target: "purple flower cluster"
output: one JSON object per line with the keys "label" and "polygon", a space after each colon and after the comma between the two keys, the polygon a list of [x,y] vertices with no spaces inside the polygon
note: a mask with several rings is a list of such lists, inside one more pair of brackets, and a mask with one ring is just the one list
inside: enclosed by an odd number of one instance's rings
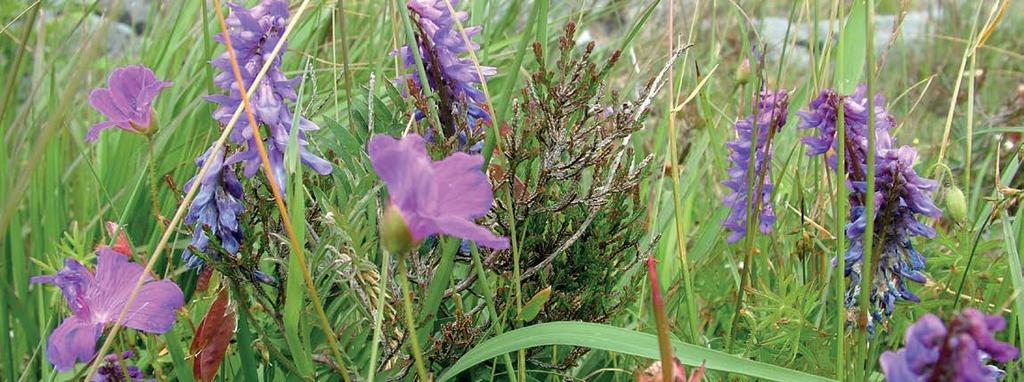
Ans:
{"label": "purple flower cluster", "polygon": [[92,380],[94,382],[131,382],[154,381],[156,379],[146,379],[140,368],[133,365],[122,365],[121,361],[130,359],[134,354],[132,351],[126,351],[120,354],[116,353],[109,354],[105,358],[105,363],[97,369],[97,371]]}
{"label": "purple flower cluster", "polygon": [[[196,160],[197,167],[202,167],[207,160],[215,161],[206,175],[201,181],[198,193],[191,205],[185,223],[194,225],[191,246],[182,255],[189,267],[203,266],[202,259],[194,255],[193,251],[215,254],[207,251],[210,239],[203,230],[208,229],[218,238],[220,247],[233,255],[238,252],[243,235],[239,222],[239,214],[244,211],[242,187],[232,167],[236,163],[243,163],[243,176],[254,177],[262,165],[257,144],[247,118],[240,118],[230,137],[233,143],[244,145],[244,150],[230,155],[222,153],[210,159],[212,147]],[[268,134],[265,144],[270,165],[279,190],[284,193],[286,183],[284,158],[292,128],[298,128],[297,137],[301,161],[319,174],[329,174],[332,169],[332,164],[308,151],[304,132],[319,130],[317,125],[302,117],[293,115],[286,102],[298,99],[294,86],[300,78],[288,79],[281,70],[281,57],[277,56],[256,90],[249,95],[256,122],[267,127]],[[289,14],[287,0],[263,0],[251,9],[235,4],[229,4],[232,11],[226,21],[244,85],[249,87],[285,31]],[[219,105],[212,116],[221,123],[227,124],[242,101],[240,91],[233,73],[229,56],[226,51],[210,63],[222,71],[214,77],[214,83],[229,94],[209,95],[207,99]],[[213,39],[224,44],[223,35],[218,34]],[[185,186],[186,190],[197,179],[193,179]]]}
{"label": "purple flower cluster", "polygon": [[826,155],[832,168],[837,168],[836,153],[839,148],[836,123],[838,102],[842,101],[844,106],[846,165],[844,174],[850,189],[851,211],[845,234],[851,241],[845,255],[845,275],[851,278],[846,298],[848,307],[856,304],[865,253],[863,241],[867,222],[864,215],[865,203],[874,203],[876,213],[873,232],[877,255],[874,259],[875,272],[870,297],[873,307],[871,314],[873,321],[880,321],[892,314],[896,302],[902,300],[917,302],[918,298],[907,288],[906,280],[924,283],[927,279],[922,273],[926,258],[912,246],[912,236],[934,237],[936,231],[918,220],[918,215],[935,218],[940,217],[942,212],[931,201],[931,194],[937,187],[937,182],[920,177],[913,168],[917,157],[916,150],[908,146],[896,147],[889,131],[895,120],[884,108],[884,98],[876,95],[874,111],[876,117],[875,176],[876,191],[872,197],[867,196],[868,112],[866,89],[862,84],[851,96],[841,97],[831,90],[825,90],[811,104],[811,110],[799,113],[802,127],[818,129],[819,136],[805,138],[809,155]]}
{"label": "purple flower cluster", "polygon": [[[725,204],[731,208],[729,215],[721,224],[732,232],[727,239],[730,243],[738,241],[746,235],[748,210],[753,202],[751,194],[761,193],[757,205],[760,212],[758,223],[761,233],[769,233],[776,218],[771,203],[772,184],[770,167],[772,151],[772,136],[786,123],[788,111],[788,94],[784,89],[776,92],[762,91],[755,114],[734,123],[739,138],[727,144],[732,152],[729,157],[733,164],[728,173],[730,178],[722,183],[733,191],[724,200]],[[754,161],[754,174],[748,174],[752,157]],[[753,145],[755,126],[757,132],[756,147]],[[753,190],[749,189],[751,184],[753,178]]]}
{"label": "purple flower cluster", "polygon": [[[208,159],[212,161],[210,168],[200,182],[198,191],[185,218],[185,223],[194,227],[191,245],[183,253],[183,259],[189,267],[196,268],[201,267],[204,263],[203,259],[195,255],[192,251],[207,252],[210,240],[206,233],[208,229],[218,240],[219,246],[233,255],[238,252],[243,235],[238,216],[244,211],[242,186],[232,168],[224,164],[224,150],[211,157],[212,148],[196,160],[196,165],[201,168]],[[197,179],[194,177],[185,184],[184,188],[189,190]]]}
{"label": "purple flower cluster", "polygon": [[149,274],[144,274],[144,268],[140,265],[130,262],[128,258],[108,247],[102,247],[97,250],[97,265],[94,273],[74,259],[65,259],[65,267],[53,275],[31,277],[31,283],[49,283],[60,288],[72,313],[49,336],[47,346],[47,359],[60,371],[70,370],[77,361],[87,362],[94,358],[96,341],[100,338],[106,326],[114,323],[127,303],[130,294],[139,278],[144,277],[145,281],[123,322],[124,326],[145,332],[161,334],[171,329],[176,319],[176,311],[184,305],[184,297],[180,288],[171,280],[156,280]]}
{"label": "purple flower cluster", "polygon": [[[429,236],[441,233],[477,242],[481,246],[497,249],[509,248],[510,243],[508,238],[497,236],[485,227],[475,224],[474,220],[487,214],[493,204],[493,193],[486,174],[481,171],[483,156],[457,152],[440,161],[433,161],[426,150],[426,141],[419,135],[409,134],[399,140],[387,135],[375,135],[369,142],[368,153],[375,171],[387,185],[391,203],[390,210],[397,211],[407,232],[403,235],[415,243]],[[398,245],[394,247],[409,247],[409,245]]]}
{"label": "purple flower cluster", "polygon": [[[479,49],[479,45],[472,42],[471,38],[482,30],[480,26],[466,27],[464,31],[471,41],[468,47],[457,28],[456,21],[465,22],[469,15],[465,12],[451,13],[445,0],[410,0],[407,4],[419,29],[418,38],[419,48],[417,53],[408,46],[401,47],[397,53],[403,60],[406,68],[415,66],[415,54],[419,54],[423,62],[430,87],[440,93],[453,110],[442,110],[441,113],[465,113],[472,134],[477,132],[481,122],[490,122],[490,116],[482,106],[485,102],[485,94],[476,86],[481,83],[480,77],[472,60],[460,56],[464,53]],[[411,80],[421,87],[423,86],[417,72],[400,77],[400,81]],[[481,66],[481,73],[486,77],[496,75],[496,68]],[[465,140],[467,132],[459,132],[460,139]],[[453,8],[457,5],[458,0],[450,0]]]}
{"label": "purple flower cluster", "polygon": [[[233,46],[244,83],[249,88],[286,28],[289,14],[287,0],[264,0],[250,10],[238,4],[230,4],[232,11],[226,20]],[[286,77],[281,70],[281,59],[278,55],[262,80],[259,87],[249,95],[256,122],[267,126],[266,148],[278,187],[283,192],[285,185],[284,157],[293,123],[294,117],[286,102],[298,99],[293,86],[301,79]],[[211,61],[212,65],[222,70],[214,79],[215,84],[229,93],[222,95],[211,95],[206,98],[220,105],[212,116],[223,124],[227,124],[242,101],[227,51]],[[261,162],[248,119],[242,117],[231,135],[231,140],[238,144],[246,144],[246,149],[230,156],[226,161],[227,165],[245,161],[244,172],[245,177],[253,177],[260,168]],[[302,162],[320,174],[331,173],[331,163],[309,152],[304,132],[318,130],[318,126],[299,115],[298,120],[298,141]],[[219,34],[213,38],[223,44],[223,36]]]}
{"label": "purple flower cluster", "polygon": [[1005,373],[996,367],[986,363],[991,358],[1003,364],[1018,357],[1020,351],[1013,346],[995,339],[993,333],[1005,329],[1005,320],[1000,316],[988,316],[975,309],[965,309],[946,325],[936,315],[928,314],[921,318],[906,331],[905,348],[886,352],[881,355],[880,364],[888,382],[946,381],[957,382],[982,382],[999,380]]}

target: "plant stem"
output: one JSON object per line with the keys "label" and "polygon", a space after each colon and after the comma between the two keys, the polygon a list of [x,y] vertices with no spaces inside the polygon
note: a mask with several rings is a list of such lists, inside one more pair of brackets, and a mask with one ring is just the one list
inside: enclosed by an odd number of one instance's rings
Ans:
{"label": "plant stem", "polygon": [[398,271],[396,277],[402,290],[404,311],[410,344],[414,358],[418,376],[421,381],[429,381],[416,332],[416,326],[413,314],[413,309],[407,276],[407,272],[405,264],[406,255],[401,253],[398,257]]}
{"label": "plant stem", "polygon": [[155,137],[151,134],[146,135],[148,147],[147,168],[150,197],[154,216],[161,231],[165,230],[166,226],[164,223],[159,202],[158,183],[156,171]]}
{"label": "plant stem", "polygon": [[865,32],[866,66],[866,94],[868,121],[867,126],[868,139],[866,158],[866,180],[867,185],[864,203],[865,210],[864,214],[866,225],[862,236],[864,253],[862,261],[858,319],[860,327],[858,345],[857,370],[858,376],[863,377],[867,375],[868,371],[864,369],[869,350],[868,345],[867,327],[869,323],[871,303],[870,298],[875,271],[873,243],[874,239],[876,172],[875,164],[876,158],[876,120],[874,100],[874,48],[873,44],[874,14],[875,10],[874,0],[866,0],[867,7],[865,20],[866,24]]}
{"label": "plant stem", "polygon": [[379,345],[381,338],[383,312],[387,295],[387,290],[388,276],[390,265],[390,251],[382,250],[381,273],[378,288],[378,294],[376,304],[376,310],[374,313],[374,330],[371,345],[370,362],[368,366],[367,381],[374,381],[378,360]]}
{"label": "plant stem", "polygon": [[674,381],[673,371],[674,368],[673,355],[669,334],[668,320],[660,290],[660,284],[658,280],[654,257],[649,257],[647,261],[648,269],[648,276],[651,286],[651,294],[653,309],[655,317],[658,342],[661,361],[662,381]]}
{"label": "plant stem", "polygon": [[837,345],[836,376],[838,381],[842,382],[845,378],[846,361],[845,356],[845,327],[846,319],[845,296],[846,287],[845,278],[845,241],[846,207],[848,200],[845,175],[846,163],[846,154],[845,143],[846,139],[845,122],[845,102],[841,97],[837,107],[837,114],[836,121],[838,150],[837,151],[837,170],[835,174],[837,193],[835,204],[834,216],[835,220],[836,252],[837,265],[833,273],[836,280],[836,341]]}
{"label": "plant stem", "polygon": [[[496,332],[499,336],[504,331],[500,321],[500,317],[497,312],[493,294],[491,291],[489,283],[486,278],[486,274],[484,270],[477,245],[471,242],[471,254],[475,272],[477,273],[477,278],[480,282],[487,309]],[[513,363],[510,356],[506,352],[503,356],[509,379],[512,382],[517,382],[517,374]]]}
{"label": "plant stem", "polygon": [[[675,120],[675,113],[669,113],[668,120],[668,149],[671,173],[676,240],[678,253],[680,258],[685,290],[689,339],[692,343],[697,343],[699,338],[699,329],[693,283],[686,247],[686,234],[684,224],[684,211],[678,164],[677,134]],[[671,63],[668,72],[668,85],[669,91],[668,104],[668,111],[675,108],[676,97],[675,76],[674,71],[675,63]],[[675,49],[674,16],[675,2],[671,0],[669,8],[669,42],[668,47],[670,56]]]}

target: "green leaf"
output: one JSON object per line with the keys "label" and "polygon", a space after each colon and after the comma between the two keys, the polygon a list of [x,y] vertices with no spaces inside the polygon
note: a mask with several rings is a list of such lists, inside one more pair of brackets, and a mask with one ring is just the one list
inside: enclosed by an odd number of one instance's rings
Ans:
{"label": "green leaf", "polygon": [[[469,351],[439,378],[438,382],[450,380],[460,373],[480,363],[501,355],[532,347],[555,345],[579,346],[653,359],[659,359],[657,339],[654,335],[601,324],[578,322],[552,322],[527,327],[508,332],[483,342]],[[707,369],[745,375],[765,380],[793,382],[812,381],[833,381],[830,379],[751,360],[741,358],[721,352],[673,340],[672,344],[677,357],[684,364],[694,366],[704,363]]]}
{"label": "green leaf", "polygon": [[850,94],[860,82],[863,76],[866,57],[865,44],[874,43],[865,41],[866,22],[865,24],[866,10],[865,1],[859,0],[854,5],[850,11],[839,37],[835,78],[835,84],[837,91],[841,94]]}
{"label": "green leaf", "polygon": [[516,320],[529,321],[533,320],[551,297],[552,290],[550,286],[535,294],[523,307]]}

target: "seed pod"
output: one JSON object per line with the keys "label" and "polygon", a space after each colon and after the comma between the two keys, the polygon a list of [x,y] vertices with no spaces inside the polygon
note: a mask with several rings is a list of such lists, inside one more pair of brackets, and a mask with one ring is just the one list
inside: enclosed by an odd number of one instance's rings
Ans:
{"label": "seed pod", "polygon": [[950,218],[959,223],[964,223],[967,219],[967,203],[964,193],[957,187],[954,185],[946,188],[945,196],[946,212]]}

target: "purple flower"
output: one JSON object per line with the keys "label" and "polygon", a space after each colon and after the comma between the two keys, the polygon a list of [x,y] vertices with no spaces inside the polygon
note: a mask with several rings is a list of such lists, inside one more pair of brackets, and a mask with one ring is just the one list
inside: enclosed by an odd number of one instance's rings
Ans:
{"label": "purple flower", "polygon": [[[193,225],[193,236],[191,244],[183,254],[183,258],[189,267],[195,268],[203,265],[203,259],[194,255],[193,250],[216,256],[216,251],[208,251],[210,239],[204,230],[208,230],[216,236],[220,247],[233,255],[238,252],[243,236],[238,216],[244,211],[242,186],[232,168],[224,163],[224,155],[223,150],[211,158],[212,147],[196,160],[197,167],[201,168],[208,159],[213,161],[210,168],[200,182],[199,189],[190,206],[184,223]],[[188,190],[197,179],[192,178],[183,187]]]}
{"label": "purple flower", "polygon": [[887,351],[880,356],[880,364],[888,382],[923,382],[935,380],[958,382],[975,382],[996,381],[1006,374],[1001,370],[986,363],[991,358],[1001,363],[1005,363],[1018,357],[1020,351],[1012,345],[994,339],[993,333],[1005,329],[1005,322],[1002,316],[987,316],[975,309],[968,308],[964,310],[949,323],[948,327],[935,315],[927,314],[907,329],[905,340],[906,346],[896,351]]}
{"label": "purple flower", "polygon": [[[31,283],[52,283],[61,289],[72,313],[49,336],[47,346],[47,358],[60,371],[70,370],[77,361],[87,362],[95,356],[95,346],[105,327],[115,321],[125,306],[131,292],[139,278],[143,276],[144,267],[130,262],[128,258],[108,248],[100,248],[97,252],[97,265],[94,273],[74,259],[65,259],[65,268],[52,275],[32,277]],[[128,312],[123,325],[141,331],[160,334],[165,333],[173,327],[176,317],[174,312],[184,304],[183,293],[175,283],[169,280],[155,280],[151,275],[145,274],[145,282]]]}
{"label": "purple flower", "polygon": [[109,354],[104,358],[105,363],[97,369],[97,371],[92,380],[94,382],[129,382],[156,381],[153,379],[146,379],[140,368],[133,365],[122,365],[121,360],[127,360],[135,354],[131,351],[126,351],[120,354],[116,353]]}
{"label": "purple flower", "polygon": [[[422,59],[430,87],[442,95],[444,104],[449,105],[451,110],[440,110],[447,114],[465,113],[471,132],[459,132],[459,138],[464,142],[467,134],[476,133],[481,121],[490,122],[490,116],[482,106],[486,101],[485,94],[477,87],[481,82],[475,64],[468,58],[459,57],[465,52],[478,50],[480,46],[471,39],[483,29],[479,26],[466,27],[464,31],[470,40],[470,46],[466,44],[457,28],[456,21],[465,22],[469,15],[465,12],[450,13],[445,0],[410,0],[407,4],[419,28],[418,39],[419,51],[415,52],[408,46],[401,47],[397,53],[402,57],[406,68],[415,66],[414,54],[419,54]],[[417,73],[412,73],[399,78],[403,81],[407,79],[414,81],[419,87],[423,86]],[[497,73],[496,68],[481,66],[481,72],[486,78]],[[458,0],[451,0],[452,8],[457,6]],[[446,118],[442,115],[442,124]]]}
{"label": "purple flower", "polygon": [[[846,167],[843,174],[850,189],[851,212],[845,232],[850,241],[845,256],[845,275],[851,278],[846,296],[847,307],[856,305],[862,273],[864,253],[863,240],[867,222],[864,212],[866,203],[873,202],[876,211],[873,234],[878,256],[874,260],[875,270],[870,298],[873,308],[868,328],[872,330],[874,323],[892,314],[897,301],[919,302],[919,298],[908,289],[906,280],[923,283],[927,280],[924,274],[925,257],[912,246],[911,236],[921,236],[930,238],[936,235],[934,229],[920,222],[917,215],[937,218],[942,215],[931,199],[931,193],[937,188],[937,182],[920,177],[913,168],[918,153],[909,145],[896,148],[895,141],[888,132],[896,120],[884,109],[884,98],[878,94],[875,98],[874,112],[876,117],[875,176],[876,191],[872,197],[867,196],[868,114],[866,87],[860,85],[852,96],[843,97],[846,132]],[[811,105],[811,110],[799,113],[802,128],[818,128],[818,137],[805,137],[809,155],[826,155],[832,170],[836,169],[838,144],[836,137],[837,106],[841,97],[831,90],[825,90]]]}
{"label": "purple flower", "polygon": [[[275,178],[281,191],[285,190],[284,156],[292,128],[298,128],[297,137],[302,162],[320,174],[329,174],[332,169],[331,163],[309,152],[304,132],[319,130],[318,126],[303,117],[298,116],[298,126],[293,126],[293,115],[286,102],[295,101],[297,97],[294,86],[300,78],[288,79],[281,70],[281,57],[277,56],[257,89],[249,95],[256,122],[267,126],[266,149]],[[246,87],[250,86],[286,28],[289,14],[287,0],[264,0],[250,10],[238,4],[229,4],[232,11],[226,20],[241,74]],[[227,124],[242,100],[232,69],[228,53],[224,52],[210,63],[223,71],[214,77],[215,84],[229,93],[224,95],[210,95],[207,99],[219,104],[212,116],[223,124]],[[243,117],[239,120],[237,128],[232,131],[231,138],[233,142],[247,145],[246,150],[236,153],[226,160],[227,165],[245,161],[244,174],[247,178],[254,176],[262,163],[247,118]],[[223,44],[223,35],[219,34],[213,38]]]}
{"label": "purple flower", "polygon": [[[818,129],[818,136],[807,136],[802,140],[808,147],[807,155],[812,156],[826,154],[830,165],[835,169],[838,144],[835,140],[837,132],[837,113],[838,103],[841,97],[844,104],[844,118],[846,130],[846,143],[848,172],[853,180],[863,180],[866,169],[856,166],[866,158],[868,139],[867,131],[868,119],[866,85],[859,85],[853,94],[842,97],[830,89],[824,90],[810,105],[810,110],[797,113],[801,121],[798,127],[806,129]],[[882,95],[876,94],[874,103],[875,117],[876,141],[879,148],[889,149],[892,145],[892,140],[887,131],[895,124],[895,118],[884,109],[885,101]]]}
{"label": "purple flower", "polygon": [[[784,89],[776,92],[763,91],[758,102],[758,109],[755,114],[734,123],[739,138],[727,144],[732,152],[729,157],[733,164],[728,173],[730,178],[722,183],[733,191],[723,201],[730,209],[730,214],[721,224],[732,232],[726,240],[731,243],[737,241],[746,235],[747,215],[752,202],[750,194],[760,192],[760,201],[756,204],[760,211],[759,224],[760,231],[765,234],[769,233],[775,220],[775,216],[771,203],[772,184],[770,166],[772,151],[771,138],[778,129],[785,125],[788,112],[788,94]],[[748,173],[751,157],[755,157],[754,170],[754,190],[749,190],[751,177]],[[757,125],[757,146],[753,147],[754,125]]]}
{"label": "purple flower", "polygon": [[455,153],[440,161],[432,161],[426,150],[424,139],[416,134],[407,135],[400,140],[379,133],[370,139],[368,152],[374,169],[388,187],[391,205],[400,214],[414,241],[419,241],[428,236],[441,233],[476,242],[482,246],[498,249],[508,248],[509,242],[507,238],[494,235],[488,228],[475,224],[474,220],[487,214],[493,202],[493,194],[487,177],[481,170],[483,156]]}
{"label": "purple flower", "polygon": [[86,141],[93,141],[97,139],[101,131],[110,128],[116,127],[132,132],[145,134],[151,130],[154,111],[151,106],[152,101],[162,89],[171,86],[171,82],[162,81],[157,79],[151,69],[141,65],[132,65],[113,69],[108,78],[108,88],[96,88],[90,93],[89,98],[90,105],[99,112],[106,116],[108,120],[92,125],[86,136]]}

